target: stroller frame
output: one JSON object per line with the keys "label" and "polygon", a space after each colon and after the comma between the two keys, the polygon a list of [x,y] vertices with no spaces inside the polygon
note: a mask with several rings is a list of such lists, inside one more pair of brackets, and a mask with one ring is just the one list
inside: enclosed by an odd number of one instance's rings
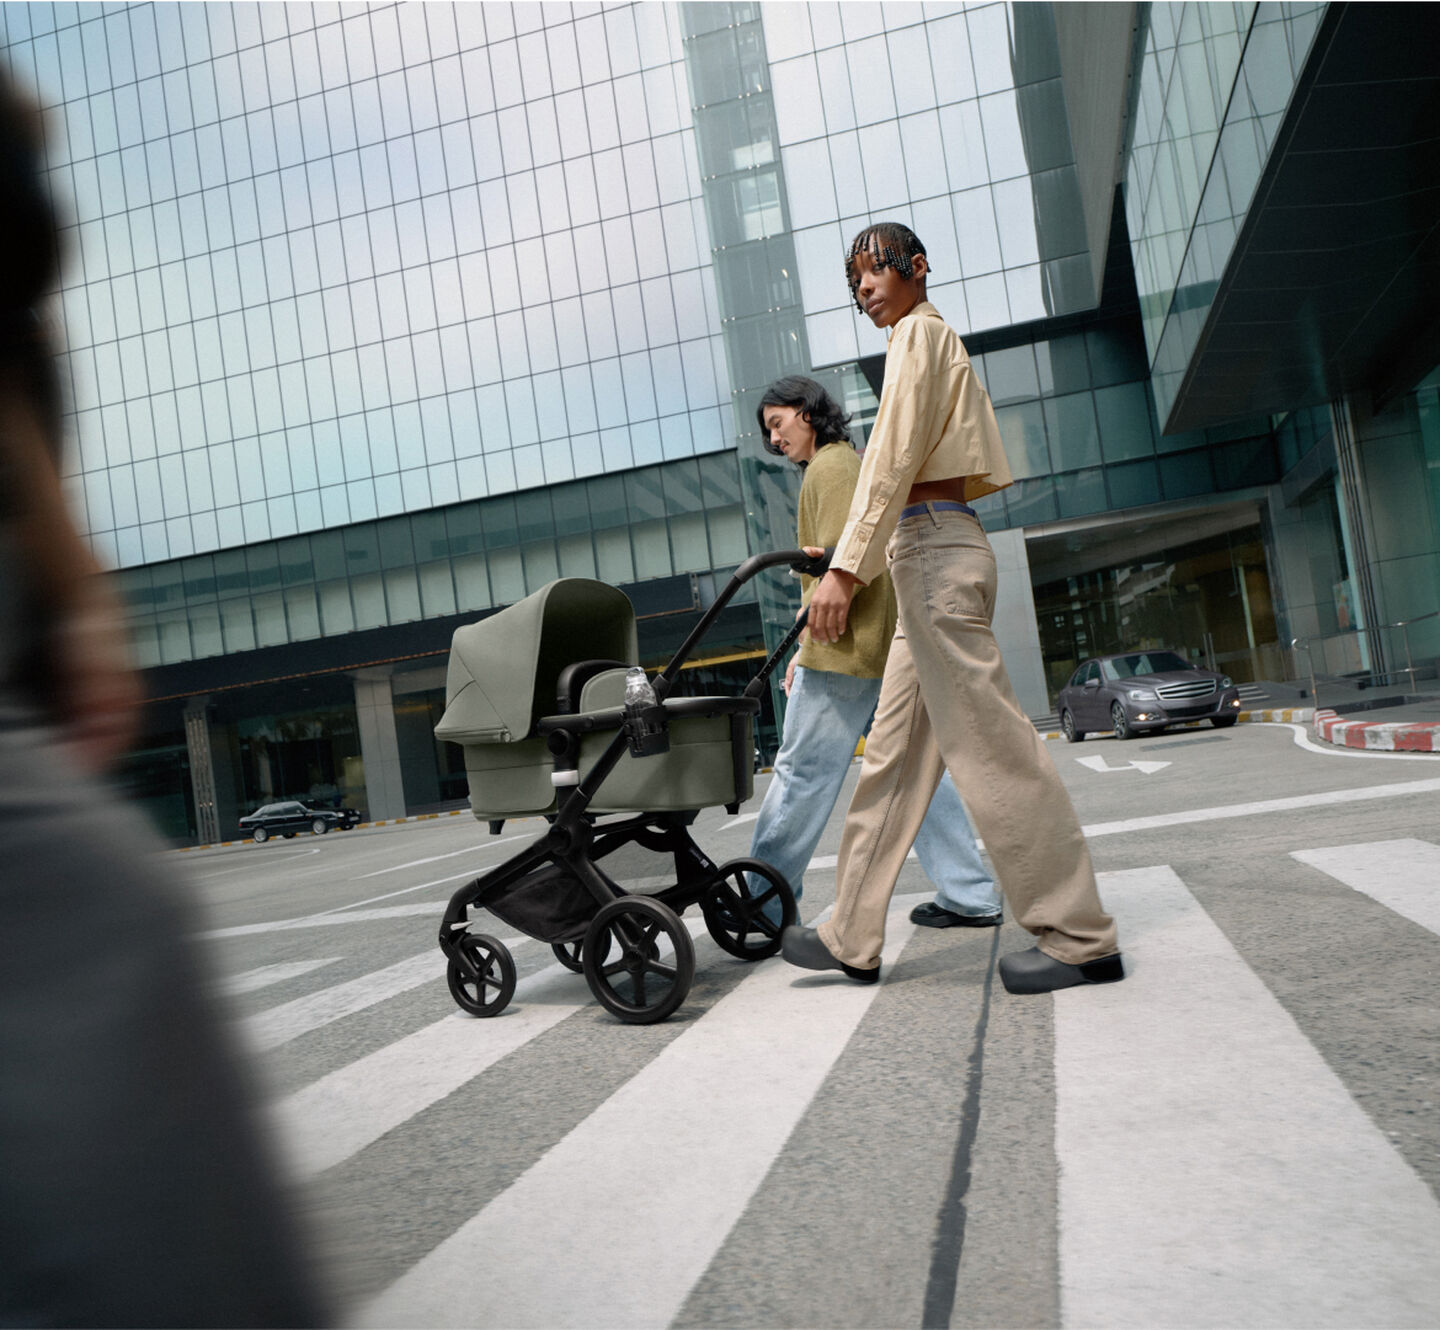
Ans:
{"label": "stroller frame", "polygon": [[[733,815],[750,792],[753,756],[750,732],[767,679],[806,625],[804,613],[738,697],[669,698],[683,664],[739,589],[763,569],[783,565],[812,576],[823,572],[829,561],[794,549],[757,555],[742,563],[653,683],[656,705],[606,708],[579,715],[575,704],[586,681],[626,665],[616,660],[573,661],[559,673],[556,714],[537,718],[532,735],[544,739],[554,762],[555,812],[545,814],[550,825],[531,845],[453,893],[439,927],[439,944],[446,957],[449,988],[460,1008],[482,1018],[497,1015],[509,1004],[517,984],[513,958],[504,943],[488,933],[470,931],[474,913],[487,908],[523,933],[549,943],[562,966],[584,975],[597,1001],[625,1023],[648,1024],[664,1020],[682,1004],[694,979],[695,955],[690,933],[678,916],[698,902],[711,937],[725,952],[750,962],[777,954],[782,931],[798,917],[791,887],[771,864],[744,857],[717,864],[696,844],[689,830],[700,809],[632,813],[601,823],[591,805],[627,751],[640,761],[667,751],[671,722],[727,718],[734,796],[723,805]],[[675,883],[653,894],[628,893],[600,867],[606,856],[630,844],[672,857]],[[614,733],[583,776],[578,769],[584,737]],[[748,888],[751,875],[770,884],[756,896]],[[504,827],[502,818],[488,820],[492,834]]]}

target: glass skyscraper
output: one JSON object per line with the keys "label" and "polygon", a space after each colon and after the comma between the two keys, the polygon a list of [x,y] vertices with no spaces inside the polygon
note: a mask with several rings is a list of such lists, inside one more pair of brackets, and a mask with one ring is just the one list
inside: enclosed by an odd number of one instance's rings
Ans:
{"label": "glass skyscraper", "polygon": [[[430,736],[450,631],[561,576],[597,577],[628,589],[650,658],[667,655],[734,565],[756,549],[792,544],[797,476],[758,447],[753,404],[779,374],[816,373],[851,410],[863,445],[880,384],[885,339],[851,305],[841,265],[850,236],[872,217],[906,220],[928,245],[932,300],[964,336],[995,403],[1017,484],[981,506],[1013,585],[996,626],[1027,707],[1039,715],[1079,655],[1144,627],[1245,677],[1284,676],[1291,628],[1321,628],[1374,521],[1355,491],[1284,496],[1285,478],[1330,430],[1300,425],[1336,391],[1197,408],[1193,369],[1224,306],[1226,268],[1245,254],[1245,222],[1333,18],[1327,5],[1132,5],[1133,56],[1077,4],[409,3],[391,4],[8,4],[0,9],[5,62],[44,107],[67,258],[59,304],[70,384],[67,490],[92,544],[120,576],[153,699],[135,782],[171,835],[215,840],[265,797],[346,798],[385,818],[463,796],[463,774]],[[794,586],[777,576],[732,607],[694,684],[734,687],[794,616]],[[1132,93],[1106,119],[1090,90],[1099,60],[1118,59]],[[1139,570],[1157,562],[1191,569],[1185,582],[1133,608]],[[1382,614],[1385,556],[1364,561],[1372,616]],[[1295,541],[1310,541],[1329,571],[1301,580]]]}

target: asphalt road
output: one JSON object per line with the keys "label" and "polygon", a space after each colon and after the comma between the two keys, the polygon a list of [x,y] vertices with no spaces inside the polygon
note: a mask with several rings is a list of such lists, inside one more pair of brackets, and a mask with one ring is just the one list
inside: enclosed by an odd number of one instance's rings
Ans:
{"label": "asphalt road", "polygon": [[[1118,919],[1130,977],[1122,985],[1013,998],[993,979],[995,955],[1029,945],[1022,930],[916,930],[906,916],[929,888],[913,858],[899,883],[879,986],[727,957],[698,926],[696,983],[680,1012],[656,1027],[620,1025],[542,945],[495,926],[513,945],[520,989],[504,1015],[477,1021],[454,1009],[434,935],[448,894],[537,835],[539,821],[511,822],[497,838],[467,816],[177,855],[203,900],[214,971],[247,1035],[323,1266],[353,1324],[440,1326],[1434,1326],[1440,1299],[1440,997],[1440,756],[1365,754],[1310,744],[1302,726],[1256,725],[1049,747],[1085,826],[1107,906]],[[736,817],[706,809],[693,834],[717,861],[747,853],[757,798]],[[811,922],[830,905],[846,791],[806,877],[801,917]],[[635,888],[658,884],[663,861],[637,850],[617,870]]]}

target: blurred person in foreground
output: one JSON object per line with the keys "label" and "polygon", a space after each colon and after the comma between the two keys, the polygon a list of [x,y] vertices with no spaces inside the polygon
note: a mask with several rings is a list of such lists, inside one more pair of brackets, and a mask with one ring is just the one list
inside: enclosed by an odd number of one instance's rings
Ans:
{"label": "blurred person in foreground", "polygon": [[141,689],[126,657],[118,604],[65,508],[59,481],[61,401],[57,372],[41,306],[59,274],[54,214],[40,179],[40,122],[0,74],[0,406],[0,939],[0,1326],[311,1326],[324,1320],[272,1164],[251,1115],[251,1089],[203,980],[179,886],[156,853],[162,848],[103,779],[133,738]]}

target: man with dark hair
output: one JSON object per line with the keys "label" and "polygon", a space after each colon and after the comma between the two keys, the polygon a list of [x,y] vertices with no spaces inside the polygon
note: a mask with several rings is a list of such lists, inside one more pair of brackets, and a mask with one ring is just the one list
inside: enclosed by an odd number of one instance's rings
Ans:
{"label": "man with dark hair", "polygon": [[[798,900],[802,894],[803,875],[830,816],[860,738],[873,715],[896,618],[894,593],[884,573],[856,595],[844,634],[831,644],[807,639],[788,665],[785,684],[788,697],[782,746],[755,828],[751,856],[771,863],[784,875]],[[798,542],[811,547],[832,546],[841,534],[861,467],[847,430],[849,418],[816,380],[794,375],[769,386],[756,412],[767,452],[786,457],[805,472],[798,505]],[[939,786],[915,837],[916,854],[937,890],[937,900],[917,905],[911,917],[930,927],[992,927],[1002,922],[999,897],[977,849],[962,803],[948,777]],[[815,579],[805,577],[802,593],[807,599]],[[767,885],[752,879],[751,890],[760,893]]]}
{"label": "man with dark hair", "polygon": [[1000,959],[1001,979],[1010,992],[1033,993],[1124,978],[1114,924],[1101,905],[1083,833],[1043,742],[1018,705],[991,629],[996,587],[994,554],[969,501],[1013,483],[993,411],[960,339],[925,297],[929,262],[918,236],[899,223],[877,223],[858,234],[847,255],[846,277],[857,305],[877,327],[891,330],[880,405],[843,533],[829,567],[810,598],[809,632],[819,642],[839,641],[858,595],[890,566],[901,622],[892,645],[859,780],[841,838],[834,912],[819,929],[787,928],[782,939],[785,959],[807,969],[837,969],[860,981],[877,978],[887,907],[900,869],[943,768],[949,769],[986,846],[1016,921],[1038,937],[1038,946]]}

